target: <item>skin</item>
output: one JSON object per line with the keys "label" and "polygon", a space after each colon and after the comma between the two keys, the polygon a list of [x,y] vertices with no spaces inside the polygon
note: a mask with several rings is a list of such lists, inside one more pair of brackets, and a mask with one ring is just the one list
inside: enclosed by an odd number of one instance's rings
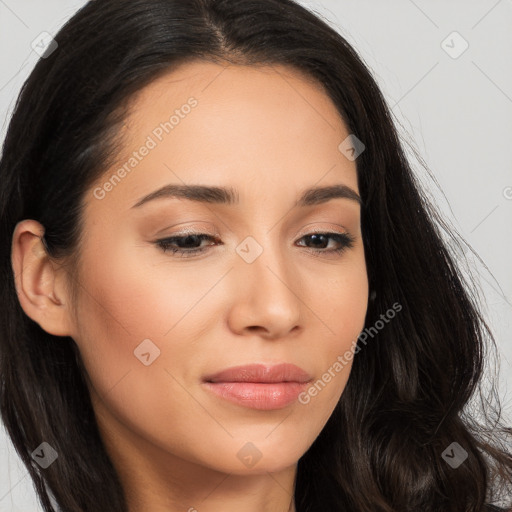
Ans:
{"label": "skin", "polygon": [[[12,258],[18,296],[24,311],[45,330],[58,336],[71,336],[79,347],[85,366],[98,427],[128,495],[130,512],[196,511],[284,512],[295,509],[292,497],[298,459],[306,452],[327,422],[348,380],[351,364],[346,365],[307,405],[295,402],[279,410],[261,411],[231,403],[203,389],[203,376],[240,364],[291,362],[306,370],[316,381],[348,350],[363,328],[368,299],[368,283],[360,225],[360,204],[348,198],[335,198],[323,204],[292,208],[307,187],[344,184],[359,194],[355,161],[348,160],[337,147],[349,134],[335,107],[321,87],[291,68],[228,66],[193,61],[151,83],[135,97],[123,134],[123,149],[118,160],[94,186],[101,186],[145,141],[154,129],[192,96],[199,102],[141,162],[100,200],[93,195],[93,186],[84,199],[84,237],[75,278],[47,256],[40,240],[45,228],[30,218],[17,224],[13,237]],[[239,205],[201,203],[179,198],[161,198],[132,209],[139,199],[164,185],[185,183],[235,187],[240,195]],[[182,233],[186,229],[219,237],[223,244],[203,240],[204,253],[186,258],[161,250],[154,241]],[[340,254],[325,252],[340,245],[334,238],[317,245],[305,236],[315,231],[352,234],[355,244]],[[249,235],[264,249],[252,263],[247,263],[235,249]],[[160,355],[146,367],[133,352],[147,338],[160,349]],[[249,468],[236,455],[249,441],[261,452],[261,459]],[[79,283],[77,303],[71,304],[70,278]]]}

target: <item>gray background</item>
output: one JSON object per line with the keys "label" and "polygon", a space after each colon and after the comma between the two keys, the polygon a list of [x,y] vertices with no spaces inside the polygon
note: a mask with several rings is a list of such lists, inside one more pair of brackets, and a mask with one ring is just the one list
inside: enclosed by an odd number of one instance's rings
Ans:
{"label": "gray background", "polygon": [[[510,150],[512,136],[512,0],[449,1],[431,0],[320,0],[300,2],[321,14],[354,45],[374,74],[398,122],[403,139],[418,151],[439,184],[440,190],[411,153],[411,161],[421,181],[445,216],[482,259],[488,269],[468,252],[470,269],[486,299],[484,311],[496,337],[501,363],[499,386],[501,396],[510,418],[512,378],[512,344],[510,332],[512,312],[512,154]],[[86,2],[74,0],[0,0],[0,141],[4,138],[8,118],[21,85],[39,57],[31,48],[31,44],[43,31],[55,35],[64,22]],[[31,481],[0,426],[0,512],[30,512],[42,510],[37,504]],[[459,55],[465,44],[470,46]]]}

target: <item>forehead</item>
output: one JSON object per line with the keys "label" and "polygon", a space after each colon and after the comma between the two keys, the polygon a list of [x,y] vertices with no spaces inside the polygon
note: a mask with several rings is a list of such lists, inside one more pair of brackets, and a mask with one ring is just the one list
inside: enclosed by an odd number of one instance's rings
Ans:
{"label": "forehead", "polygon": [[122,149],[115,164],[105,172],[98,184],[106,183],[120,168],[125,168],[122,179],[109,188],[109,201],[118,200],[133,204],[143,193],[168,183],[195,183],[230,186],[241,190],[242,199],[261,184],[283,190],[290,189],[290,178],[301,190],[322,179],[321,186],[342,182],[357,190],[356,163],[348,161],[338,147],[349,134],[335,106],[320,84],[291,67],[279,65],[257,66],[224,65],[198,61],[185,63],[154,81],[133,96],[123,132]]}
{"label": "forehead", "polygon": [[[133,96],[132,106],[134,107],[132,114],[139,107],[146,109],[158,98],[165,99],[174,96],[177,101],[182,94],[193,94],[201,97],[204,103],[224,101],[228,102],[245,100],[250,103],[256,100],[263,105],[275,103],[276,99],[286,100],[282,106],[301,108],[299,103],[312,100],[316,103],[323,103],[323,108],[330,110],[334,107],[321,84],[311,76],[290,65],[276,64],[237,65],[228,63],[222,64],[199,60],[193,60],[180,64],[172,70],[163,74]],[[317,110],[317,115],[326,114]]]}

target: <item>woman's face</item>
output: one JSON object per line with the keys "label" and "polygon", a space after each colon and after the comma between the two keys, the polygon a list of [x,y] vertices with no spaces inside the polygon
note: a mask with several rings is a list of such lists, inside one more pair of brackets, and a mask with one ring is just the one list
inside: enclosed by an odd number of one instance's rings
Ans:
{"label": "woman's face", "polygon": [[[138,94],[124,129],[123,153],[85,197],[84,235],[78,277],[80,284],[73,336],[83,357],[98,423],[110,449],[129,460],[177,460],[231,474],[274,472],[294,465],[314,441],[329,418],[347,382],[351,364],[336,365],[363,330],[368,298],[368,284],[360,225],[360,205],[347,189],[359,195],[355,161],[345,156],[342,143],[349,135],[332,102],[324,92],[287,67],[227,67],[196,61],[158,79]],[[288,363],[302,368],[310,384],[226,384],[236,377],[226,377],[216,384],[207,384],[204,379],[227,368],[257,363],[267,366]],[[235,197],[228,202],[226,192],[202,193],[187,198],[163,192],[150,196],[165,186],[226,188]],[[310,193],[301,201],[306,189],[339,186],[337,197]],[[185,237],[162,247],[157,241],[179,236]],[[245,372],[248,381],[259,379]],[[347,246],[346,235],[354,240]]]}

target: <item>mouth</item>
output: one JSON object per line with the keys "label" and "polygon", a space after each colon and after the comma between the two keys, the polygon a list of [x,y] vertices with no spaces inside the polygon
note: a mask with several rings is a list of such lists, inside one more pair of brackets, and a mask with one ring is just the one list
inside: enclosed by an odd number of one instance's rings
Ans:
{"label": "mouth", "polygon": [[268,366],[261,364],[255,364],[233,367],[205,377],[203,381],[203,386],[217,396],[224,399],[245,407],[262,410],[280,409],[290,405],[297,400],[299,394],[305,390],[312,377],[304,370],[295,365],[287,363],[283,363],[272,366]]}

